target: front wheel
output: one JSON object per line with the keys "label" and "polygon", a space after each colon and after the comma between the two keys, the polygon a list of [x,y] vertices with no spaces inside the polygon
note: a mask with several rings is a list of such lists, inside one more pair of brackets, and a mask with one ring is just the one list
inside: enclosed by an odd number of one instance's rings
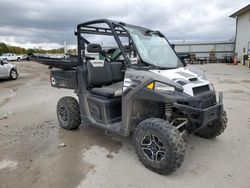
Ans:
{"label": "front wheel", "polygon": [[80,124],[81,120],[80,116],[80,112],[79,105],[76,99],[72,97],[64,97],[60,99],[57,104],[57,115],[60,127],[61,127],[68,130],[73,130],[78,128]]}
{"label": "front wheel", "polygon": [[205,128],[201,129],[196,132],[195,131],[195,135],[199,136],[203,138],[212,139],[218,136],[223,133],[225,129],[227,126],[227,120],[228,122],[226,111],[223,110],[222,115],[220,119],[212,123]]}
{"label": "front wheel", "polygon": [[16,69],[12,69],[10,72],[10,74],[9,79],[14,80],[16,80],[18,77],[18,73]]}
{"label": "front wheel", "polygon": [[185,147],[183,139],[178,130],[174,127],[168,122],[164,120],[156,118],[151,118],[143,121],[138,125],[134,132],[134,142],[136,153],[139,159],[145,167],[150,169],[160,174],[169,174],[173,172],[180,167],[184,159],[185,151]]}
{"label": "front wheel", "polygon": [[21,60],[21,58],[17,58],[17,61],[20,62]]}

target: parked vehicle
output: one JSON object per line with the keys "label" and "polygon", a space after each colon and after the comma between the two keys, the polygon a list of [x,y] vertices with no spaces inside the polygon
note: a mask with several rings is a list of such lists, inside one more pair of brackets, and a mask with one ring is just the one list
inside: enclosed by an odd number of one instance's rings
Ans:
{"label": "parked vehicle", "polygon": [[1,59],[5,59],[9,61],[21,61],[22,60],[22,56],[21,55],[17,55],[13,53],[5,53],[1,55],[0,58]]}
{"label": "parked vehicle", "polygon": [[[57,104],[57,115],[60,127],[69,130],[76,129],[81,125],[91,125],[125,136],[133,135],[135,150],[141,162],[148,168],[160,174],[170,174],[182,165],[185,153],[184,134],[189,135],[193,133],[204,138],[214,138],[222,133],[226,127],[227,123],[226,113],[223,109],[223,96],[221,92],[217,103],[214,87],[205,77],[203,72],[188,66],[180,59],[167,40],[161,32],[129,24],[104,19],[78,24],[76,33],[78,44],[78,56],[72,56],[67,60],[33,57],[33,60],[51,67],[51,87],[73,89],[77,95],[78,101],[73,97],[62,97]],[[113,48],[114,56],[110,49],[107,57],[107,51],[103,51],[102,46],[98,44],[92,43],[85,38],[86,34],[93,35],[112,36],[116,42],[120,52]],[[96,53],[105,58],[92,57],[87,54]],[[125,37],[129,43],[124,45]]]}
{"label": "parked vehicle", "polygon": [[18,74],[17,70],[16,65],[11,64],[9,63],[5,60],[0,60],[0,76],[1,80],[3,78],[7,78],[12,80],[16,80],[18,78]]}

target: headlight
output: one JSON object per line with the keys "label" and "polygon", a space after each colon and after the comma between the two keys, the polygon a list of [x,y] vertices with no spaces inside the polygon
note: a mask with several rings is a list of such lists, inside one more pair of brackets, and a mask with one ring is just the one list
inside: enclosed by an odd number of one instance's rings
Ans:
{"label": "headlight", "polygon": [[156,91],[169,92],[174,92],[175,88],[172,86],[159,82],[155,82],[155,89]]}
{"label": "headlight", "polygon": [[175,88],[174,87],[167,84],[166,84],[159,82],[153,82],[149,84],[148,83],[147,88],[150,89],[161,92],[166,92],[170,93],[174,92]]}

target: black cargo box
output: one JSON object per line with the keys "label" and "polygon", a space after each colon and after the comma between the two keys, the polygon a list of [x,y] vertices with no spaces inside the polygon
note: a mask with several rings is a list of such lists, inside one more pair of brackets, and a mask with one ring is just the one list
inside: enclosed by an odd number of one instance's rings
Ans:
{"label": "black cargo box", "polygon": [[50,74],[51,86],[54,87],[60,88],[73,89],[77,89],[77,70],[52,70]]}

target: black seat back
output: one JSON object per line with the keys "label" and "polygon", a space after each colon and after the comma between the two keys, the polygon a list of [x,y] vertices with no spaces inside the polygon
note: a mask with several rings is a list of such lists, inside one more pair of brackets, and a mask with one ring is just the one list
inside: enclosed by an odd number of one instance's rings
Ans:
{"label": "black seat back", "polygon": [[124,66],[122,62],[109,62],[111,69],[113,78],[113,82],[119,82],[123,80],[124,78],[124,70],[123,72]]}
{"label": "black seat back", "polygon": [[91,87],[99,87],[103,85],[108,85],[112,83],[113,82],[113,78],[111,69],[109,64],[103,60],[89,60],[87,63],[87,72],[88,85]]}
{"label": "black seat back", "polygon": [[[99,87],[103,85],[108,85],[113,83],[116,82],[122,81],[124,77],[124,72],[122,71],[124,66],[122,62],[108,62],[104,60],[93,60],[93,59],[87,61],[87,74],[88,86],[91,87]],[[101,45],[97,44],[88,44],[87,49],[88,52],[97,53],[102,53],[102,49]]]}
{"label": "black seat back", "polygon": [[[88,86],[91,87],[99,87],[99,86],[111,84],[113,80],[112,75],[111,69],[109,64],[107,64],[104,60],[90,59],[92,60],[88,60],[86,65],[87,67],[87,74]],[[93,44],[89,43],[87,47],[87,51],[91,53],[100,53],[102,52],[102,48],[100,44]]]}

